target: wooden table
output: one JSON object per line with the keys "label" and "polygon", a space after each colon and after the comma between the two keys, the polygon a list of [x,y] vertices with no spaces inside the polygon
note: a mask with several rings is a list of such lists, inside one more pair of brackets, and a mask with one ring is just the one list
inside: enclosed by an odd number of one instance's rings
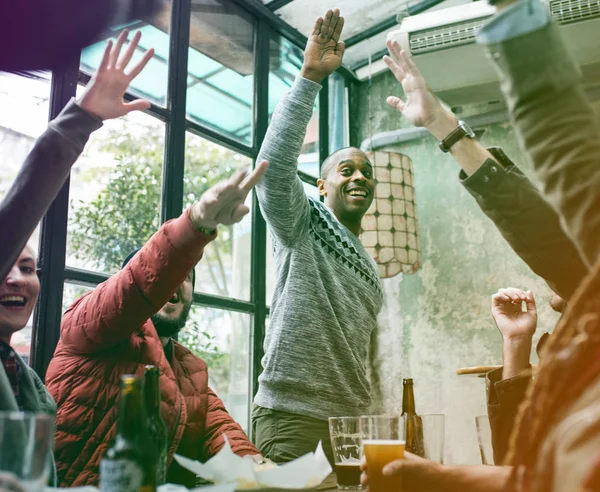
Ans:
{"label": "wooden table", "polygon": [[337,489],[337,479],[335,473],[331,473],[321,484],[317,489],[317,490],[321,491],[332,490]]}
{"label": "wooden table", "polygon": [[[322,491],[337,490],[337,479],[335,473],[331,473],[321,484],[317,489],[318,491]],[[357,488],[354,490],[358,491],[365,490]],[[355,489],[351,489],[349,490],[353,490]]]}

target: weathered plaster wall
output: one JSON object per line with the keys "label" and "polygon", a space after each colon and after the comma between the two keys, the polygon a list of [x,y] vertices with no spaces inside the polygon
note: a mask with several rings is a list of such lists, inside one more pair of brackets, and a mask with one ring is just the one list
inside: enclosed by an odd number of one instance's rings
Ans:
{"label": "weathered plaster wall", "polygon": [[[501,363],[501,339],[490,316],[490,296],[500,288],[510,286],[533,290],[538,302],[539,320],[537,339],[542,332],[552,330],[558,317],[548,307],[550,291],[544,282],[533,274],[508,246],[493,225],[458,181],[459,167],[451,156],[442,154],[432,137],[387,149],[402,152],[413,160],[422,248],[423,266],[417,274],[385,280],[386,304],[380,320],[380,333],[377,341],[376,402],[386,412],[400,412],[403,377],[414,377],[418,413],[446,413],[446,438],[445,461],[449,463],[479,463],[474,417],[486,413],[484,380],[471,376],[456,376],[456,369],[460,367]],[[371,90],[366,83],[355,90],[351,101],[352,127],[351,132],[352,144],[357,145],[372,132],[392,130],[406,125],[401,116],[385,104],[386,95],[400,95],[397,82],[389,73],[373,79]],[[499,145],[529,175],[530,167],[521,155],[510,124],[495,124],[487,128],[481,140],[485,146]],[[462,108],[470,112],[494,109],[480,107]]]}

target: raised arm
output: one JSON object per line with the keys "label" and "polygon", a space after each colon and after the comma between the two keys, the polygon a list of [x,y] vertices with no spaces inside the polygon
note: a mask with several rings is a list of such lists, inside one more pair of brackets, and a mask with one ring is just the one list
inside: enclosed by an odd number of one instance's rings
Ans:
{"label": "raised arm", "polygon": [[309,213],[308,200],[304,192],[303,186],[297,174],[297,162],[305,136],[307,126],[312,116],[315,99],[321,87],[320,82],[341,65],[344,49],[344,43],[339,41],[344,22],[337,9],[327,12],[324,18],[319,17],[316,21],[305,50],[303,66],[289,93],[279,104],[274,113],[259,154],[259,159],[269,160],[270,166],[263,180],[257,187],[257,194],[261,210],[276,238],[285,244],[291,244],[305,229],[309,222]]}
{"label": "raised arm", "polygon": [[[538,189],[504,154],[500,149],[487,149],[474,139],[464,138],[451,147],[450,152],[462,168],[460,175],[461,182],[475,199],[485,214],[492,220],[514,251],[564,299],[569,299],[588,270],[571,240],[561,227],[557,213],[544,198]],[[385,57],[386,62],[402,86],[405,94],[405,100],[392,96],[388,98],[388,103],[402,113],[410,123],[427,128],[436,139],[442,140],[457,128],[458,120],[453,114],[445,109],[428,87],[418,68],[396,42],[387,42],[391,57]]]}
{"label": "raised arm", "polygon": [[122,116],[134,110],[149,108],[150,104],[142,99],[125,104],[123,96],[130,82],[141,71],[153,54],[153,50],[147,51],[142,59],[126,74],[124,70],[131,58],[142,34],[137,32],[122,59],[118,60],[120,51],[127,37],[127,30],[120,35],[114,48],[108,43],[99,69],[88,85],[80,100],[76,102],[71,101],[56,119],[52,121],[46,131],[37,141],[24,163],[10,190],[0,204],[0,229],[2,236],[0,243],[0,279],[4,279],[39,222],[50,206],[69,174],[71,168],[81,153],[91,133],[102,126],[103,120]]}
{"label": "raised arm", "polygon": [[216,237],[216,228],[218,224],[230,225],[238,222],[250,211],[244,203],[247,196],[264,174],[268,164],[263,161],[248,175],[245,170],[236,172],[230,179],[213,187],[203,194],[200,200],[178,218],[163,225],[160,229],[121,271],[89,293],[81,297],[64,314],[61,329],[61,343],[65,349],[72,352],[89,354],[103,350],[121,343],[141,328],[148,319],[162,308],[201,258],[205,245]]}
{"label": "raised arm", "polygon": [[[479,39],[486,44],[492,61],[500,74],[502,88],[520,143],[532,160],[534,168],[542,183],[544,192],[561,217],[564,226],[588,266],[595,264],[600,248],[600,145],[600,124],[584,92],[580,71],[571,58],[556,25],[551,20],[546,6],[535,0],[530,2],[518,2],[507,9],[482,30]],[[502,11],[510,2],[500,2],[497,7]]]}

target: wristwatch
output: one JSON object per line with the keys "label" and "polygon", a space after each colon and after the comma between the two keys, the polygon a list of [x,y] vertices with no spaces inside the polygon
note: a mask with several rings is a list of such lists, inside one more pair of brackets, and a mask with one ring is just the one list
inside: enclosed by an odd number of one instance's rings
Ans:
{"label": "wristwatch", "polygon": [[459,119],[458,123],[458,127],[446,137],[439,143],[439,148],[445,153],[449,152],[452,146],[463,138],[466,137],[471,139],[475,138],[475,134],[471,128],[463,121]]}

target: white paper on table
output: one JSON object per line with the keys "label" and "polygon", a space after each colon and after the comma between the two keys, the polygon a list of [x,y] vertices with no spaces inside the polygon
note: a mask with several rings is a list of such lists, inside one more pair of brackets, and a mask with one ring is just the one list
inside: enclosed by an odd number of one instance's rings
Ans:
{"label": "white paper on table", "polygon": [[[235,484],[226,484],[224,485],[204,486],[204,487],[192,489],[192,492],[235,492]],[[189,490],[187,488],[181,485],[169,484],[165,484],[157,487],[157,492],[186,492]]]}
{"label": "white paper on table", "polygon": [[175,458],[180,465],[195,474],[218,485],[229,483],[235,483],[236,489],[253,489],[265,487],[287,489],[304,489],[318,486],[332,471],[324,452],[320,441],[315,452],[311,452],[287,464],[269,469],[260,470],[249,456],[242,458],[233,453],[225,435],[225,445],[219,453],[203,464],[176,454]]}

